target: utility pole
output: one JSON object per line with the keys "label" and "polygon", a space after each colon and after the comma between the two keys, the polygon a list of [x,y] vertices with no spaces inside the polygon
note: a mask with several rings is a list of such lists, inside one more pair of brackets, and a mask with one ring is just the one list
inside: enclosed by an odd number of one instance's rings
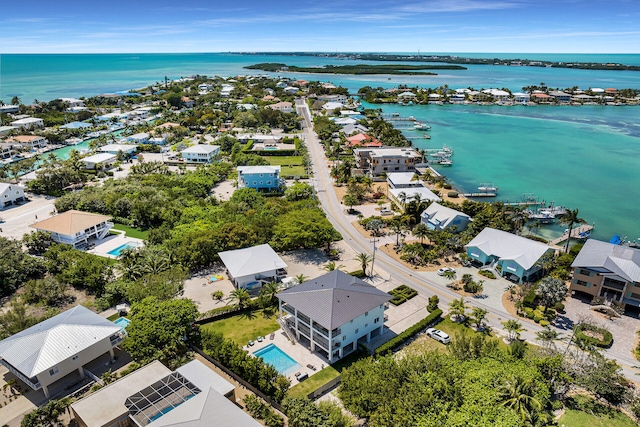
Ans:
{"label": "utility pole", "polygon": [[374,236],[371,242],[373,243],[373,251],[371,267],[371,278],[375,277],[374,276],[374,268],[376,252],[377,248],[376,244],[379,240]]}

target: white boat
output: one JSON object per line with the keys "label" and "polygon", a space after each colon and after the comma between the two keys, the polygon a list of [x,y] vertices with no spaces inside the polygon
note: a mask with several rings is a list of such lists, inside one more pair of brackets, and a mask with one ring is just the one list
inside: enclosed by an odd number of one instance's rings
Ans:
{"label": "white boat", "polygon": [[444,166],[450,166],[453,164],[451,160],[448,158],[439,158],[437,161],[438,164]]}
{"label": "white boat", "polygon": [[414,125],[414,129],[419,130],[428,130],[432,127],[424,123],[417,123]]}
{"label": "white boat", "polygon": [[499,188],[493,185],[495,184],[491,183],[483,183],[478,186],[478,191],[480,192],[484,192],[497,193]]}

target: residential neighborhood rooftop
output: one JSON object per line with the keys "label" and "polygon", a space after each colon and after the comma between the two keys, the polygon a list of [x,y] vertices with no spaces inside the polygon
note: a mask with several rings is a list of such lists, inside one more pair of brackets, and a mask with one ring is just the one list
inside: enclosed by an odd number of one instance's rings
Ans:
{"label": "residential neighborhood rooftop", "polygon": [[581,267],[600,268],[605,269],[631,282],[640,282],[640,250],[623,245],[618,245],[593,239],[588,239],[572,264],[572,267]]}
{"label": "residential neighborhood rooftop", "polygon": [[109,220],[109,216],[74,210],[69,210],[33,224],[30,227],[37,229],[67,235],[74,235],[91,227],[102,223]]}
{"label": "residential neighborhood rooftop", "polygon": [[220,258],[233,277],[238,277],[247,276],[275,269],[287,268],[287,265],[268,244],[263,244],[252,247],[222,252],[218,254]]}
{"label": "residential neighborhood rooftop", "polygon": [[503,260],[511,260],[515,261],[521,266],[526,269],[530,269],[550,248],[548,245],[504,231],[486,227],[473,239],[465,246],[470,247],[477,247],[485,253],[496,256]]}

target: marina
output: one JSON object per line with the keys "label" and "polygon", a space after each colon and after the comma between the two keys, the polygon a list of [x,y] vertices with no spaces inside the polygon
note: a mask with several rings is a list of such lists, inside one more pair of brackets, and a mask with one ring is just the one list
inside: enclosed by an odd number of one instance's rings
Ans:
{"label": "marina", "polygon": [[[570,239],[585,239],[589,238],[594,227],[593,225],[581,225],[577,227],[572,229],[570,234]],[[551,240],[548,244],[551,246],[555,246],[562,242],[566,241],[569,236],[568,230],[567,229],[563,235],[555,239]]]}

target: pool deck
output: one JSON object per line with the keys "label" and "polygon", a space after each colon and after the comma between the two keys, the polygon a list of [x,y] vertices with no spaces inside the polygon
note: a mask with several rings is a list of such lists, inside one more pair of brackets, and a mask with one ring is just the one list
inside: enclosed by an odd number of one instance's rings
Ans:
{"label": "pool deck", "polygon": [[[265,337],[262,342],[258,342],[254,338],[255,346],[249,346],[247,345],[242,348],[252,354],[256,351],[272,344],[276,345],[281,350],[298,363],[302,367],[299,369],[286,376],[290,380],[292,386],[298,384],[295,374],[297,372],[305,372],[310,376],[320,371],[322,366],[328,366],[328,361],[318,353],[312,353],[305,347],[299,343],[292,344],[281,329],[275,332],[274,340],[269,339],[269,335]],[[316,368],[316,372],[307,367],[307,363],[312,365]]]}
{"label": "pool deck", "polygon": [[111,235],[102,240],[91,239],[89,243],[95,243],[96,246],[92,249],[87,251],[89,253],[108,258],[116,259],[118,257],[107,253],[123,245],[130,243],[140,246],[144,246],[143,240],[126,236],[124,232],[120,232],[116,235]]}

